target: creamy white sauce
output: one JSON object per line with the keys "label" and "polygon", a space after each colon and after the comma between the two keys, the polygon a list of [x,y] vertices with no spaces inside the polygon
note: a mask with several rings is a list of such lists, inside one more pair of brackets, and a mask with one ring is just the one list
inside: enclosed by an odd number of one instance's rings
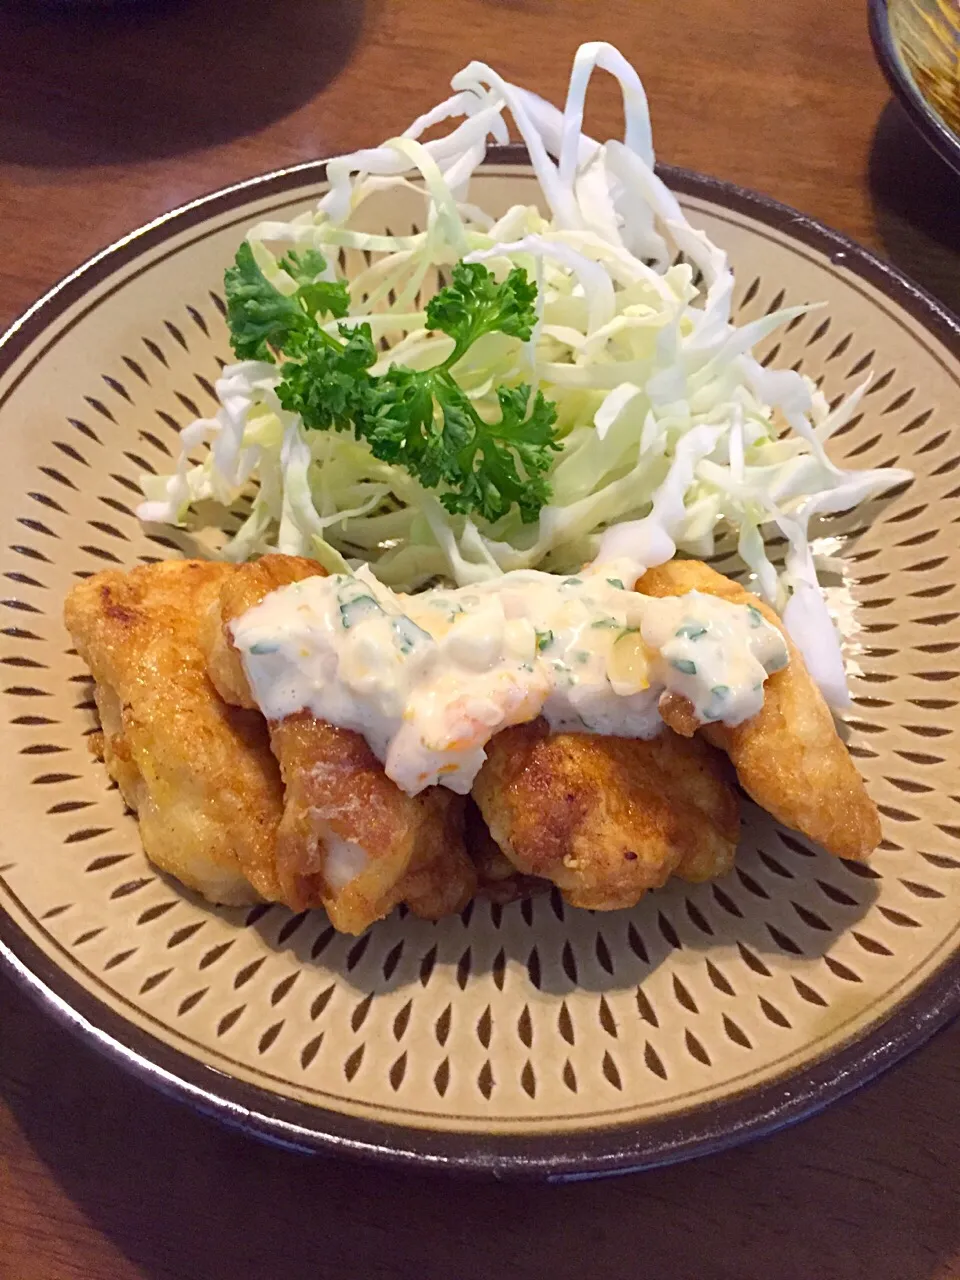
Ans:
{"label": "creamy white sauce", "polygon": [[394,594],[364,568],[355,575],[316,577],[276,590],[231,625],[257,705],[273,721],[305,709],[327,722],[362,733],[392,779],[411,795],[436,782],[466,795],[485,758],[485,745],[500,729],[543,715],[553,728],[641,738],[655,737],[662,727],[657,701],[665,690],[688,697],[699,720],[738,724],[761,710],[765,676],[787,665],[784,637],[755,609],[697,592],[657,600],[625,589],[622,581],[600,567],[568,578],[530,570],[509,573],[497,580],[457,589],[437,588],[414,595]]}

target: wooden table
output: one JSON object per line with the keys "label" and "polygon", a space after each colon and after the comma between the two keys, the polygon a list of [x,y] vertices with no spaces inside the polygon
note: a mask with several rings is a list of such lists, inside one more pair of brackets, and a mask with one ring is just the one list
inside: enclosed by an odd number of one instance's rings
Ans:
{"label": "wooden table", "polygon": [[[960,185],[909,131],[872,61],[861,0],[310,0],[187,0],[73,15],[23,0],[0,0],[0,327],[95,249],[139,223],[200,193],[264,170],[382,139],[442,96],[449,75],[473,56],[559,101],[572,53],[581,38],[610,38],[641,68],[652,102],[660,157],[767,192],[864,241],[960,310]],[[648,1175],[564,1188],[522,1188],[454,1183],[293,1156],[229,1134],[120,1075],[34,1010],[5,980],[0,981],[0,1279],[140,1277],[163,1280],[421,1277],[432,1278],[623,1277],[932,1280],[960,1277],[960,1026],[949,1030],[895,1073],[817,1119],[747,1149]],[[594,131],[605,137],[618,126],[614,95],[601,85],[591,99]]]}

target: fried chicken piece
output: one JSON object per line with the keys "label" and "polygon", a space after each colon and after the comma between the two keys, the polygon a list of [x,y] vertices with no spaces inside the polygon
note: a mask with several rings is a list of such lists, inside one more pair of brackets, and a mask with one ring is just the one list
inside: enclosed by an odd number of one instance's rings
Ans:
{"label": "fried chicken piece", "polygon": [[[286,787],[285,809],[277,837],[276,864],[284,901],[296,910],[323,905],[337,930],[358,934],[403,901],[417,914],[431,919],[460,910],[476,890],[476,873],[463,845],[463,798],[436,786],[412,798],[396,787],[359,733],[331,726],[306,711],[270,723],[270,738]],[[270,555],[238,567],[208,611],[203,640],[211,677],[225,700],[246,707],[256,706],[239,656],[230,639],[229,624],[275,589],[325,572],[316,562],[296,557]]]}
{"label": "fried chicken piece", "polygon": [[199,621],[235,568],[223,564],[179,560],[138,567],[127,573],[115,570],[101,572],[73,587],[65,604],[65,621],[76,646],[95,678],[94,694],[102,723],[104,761],[128,805],[137,812],[144,849],[151,862],[214,902],[233,904],[279,897],[274,854],[276,834],[283,810],[282,782],[261,716],[224,703],[210,682],[199,642]]}
{"label": "fried chicken piece", "polygon": [[398,896],[418,917],[434,920],[460,912],[475,895],[478,885],[478,872],[468,854],[465,841],[465,798],[444,788],[433,787],[415,798],[425,809],[409,868],[398,886]]}
{"label": "fried chicken piece", "polygon": [[521,874],[510,861],[493,838],[474,800],[469,799],[466,808],[465,831],[466,847],[475,867],[478,880],[478,893],[495,903],[503,905],[546,892],[550,887],[550,882],[540,878]]}
{"label": "fried chicken piece", "polygon": [[[785,668],[766,679],[762,711],[737,727],[714,724],[701,728],[704,737],[728,753],[742,786],[755,801],[786,826],[801,832],[838,857],[865,860],[881,841],[880,817],[838,733],[830,710],[778,616],[752,593],[697,560],[675,560],[646,572],[636,585],[636,590],[651,596],[673,596],[696,590],[736,603],[754,605],[786,638],[790,660]],[[661,714],[680,733],[692,732],[696,725],[685,699],[662,701]]]}
{"label": "fried chicken piece", "polygon": [[502,731],[489,744],[488,757],[475,782],[472,793],[496,843],[521,873],[551,880],[571,905],[603,910],[633,906],[647,890],[661,886],[674,871],[696,881],[725,873],[731,867],[739,834],[739,807],[726,760],[700,739],[683,739],[669,731],[650,741],[550,732],[543,719]]}
{"label": "fried chicken piece", "polygon": [[254,710],[260,710],[249,685],[239,652],[233,645],[226,625],[259,603],[272,591],[314,576],[324,577],[327,573],[318,562],[302,557],[272,554],[251,563],[231,567],[232,572],[222,580],[218,594],[211,601],[201,621],[201,646],[205,654],[209,675],[221,696],[229,703]]}

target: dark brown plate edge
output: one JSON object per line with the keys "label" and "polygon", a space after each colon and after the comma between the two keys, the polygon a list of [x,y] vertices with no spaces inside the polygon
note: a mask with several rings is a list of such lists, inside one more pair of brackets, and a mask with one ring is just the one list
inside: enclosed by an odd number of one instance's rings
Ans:
{"label": "dark brown plate edge", "polygon": [[[345,1115],[279,1096],[210,1068],[135,1026],[84,989],[35,944],[5,912],[0,912],[0,959],[16,984],[60,1022],[114,1061],[165,1094],[250,1135],[300,1152],[342,1155],[389,1165],[496,1179],[570,1181],[618,1174],[680,1162],[775,1132],[813,1114],[865,1084],[907,1056],[960,1013],[960,953],[955,953],[917,990],[880,1022],[813,1064],[754,1089],[646,1123],[555,1134],[469,1134],[418,1129]],[[674,190],[746,214],[826,255],[834,264],[866,281],[899,305],[960,359],[960,328],[950,312],[905,276],[850,240],[787,206],[724,182],[668,166],[658,166],[660,174]],[[319,161],[242,182],[169,212],[106,248],[54,286],[0,337],[0,373],[93,284],[167,238],[250,199],[283,192],[324,179],[324,163]],[[490,164],[526,164],[522,147],[491,148]]]}
{"label": "dark brown plate edge", "polygon": [[889,0],[869,0],[869,32],[875,55],[889,85],[908,116],[923,138],[954,171],[960,173],[960,140],[925,97],[905,66],[892,32],[889,15]]}

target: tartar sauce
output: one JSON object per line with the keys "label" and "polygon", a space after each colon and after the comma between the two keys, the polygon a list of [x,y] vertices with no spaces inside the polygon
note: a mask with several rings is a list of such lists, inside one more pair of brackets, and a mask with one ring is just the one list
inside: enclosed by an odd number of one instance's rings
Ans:
{"label": "tartar sauce", "polygon": [[700,720],[738,724],[761,710],[765,677],[787,665],[784,637],[754,609],[694,591],[679,597],[651,598],[626,589],[621,579],[596,568],[567,578],[532,570],[510,572],[497,580],[457,589],[436,588],[412,595],[394,594],[363,567],[356,574],[315,577],[278,589],[232,623],[232,633],[258,706],[273,721],[305,709],[331,724],[361,732],[398,786],[411,795],[436,782],[466,795],[485,758],[485,744],[501,729],[543,715],[553,729],[642,738],[655,737],[663,727],[657,704],[664,690],[686,696]]}

